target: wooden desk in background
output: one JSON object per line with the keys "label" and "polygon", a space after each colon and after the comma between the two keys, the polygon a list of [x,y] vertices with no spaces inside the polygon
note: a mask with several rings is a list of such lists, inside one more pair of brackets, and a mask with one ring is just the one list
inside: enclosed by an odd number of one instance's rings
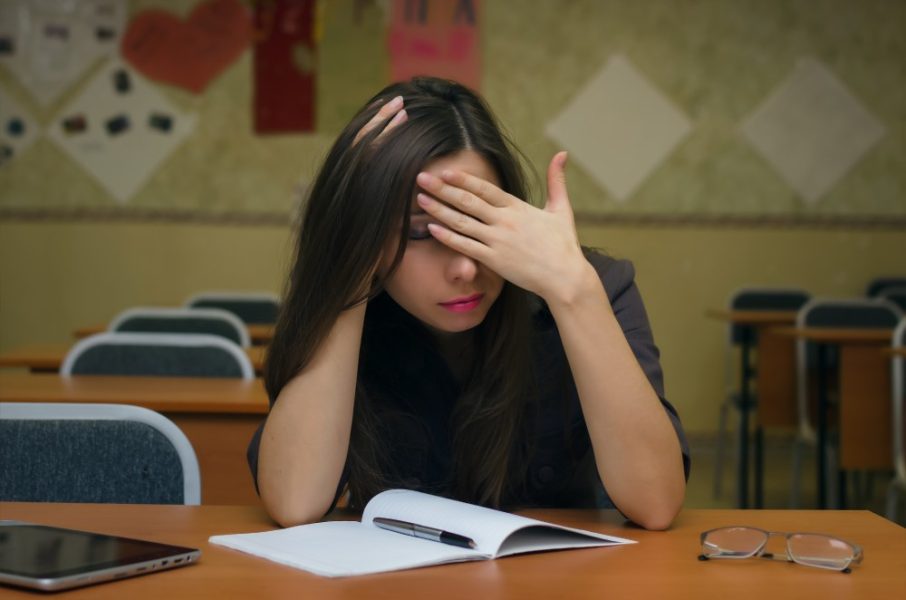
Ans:
{"label": "wooden desk in background", "polygon": [[[64,343],[44,343],[42,344],[31,344],[11,350],[0,355],[0,367],[22,367],[27,368],[34,372],[58,372],[71,346]],[[254,346],[244,349],[254,368],[258,374],[263,372],[267,349],[265,346]]]}
{"label": "wooden desk in background", "polygon": [[[817,456],[819,507],[827,506],[825,487],[825,448],[827,444],[827,403],[826,348],[830,345],[839,347],[839,418],[840,470],[892,468],[892,434],[890,425],[892,418],[890,378],[890,360],[880,349],[891,344],[893,329],[869,328],[794,327],[775,329],[777,335],[814,342],[818,349],[818,420],[817,424],[818,448]],[[841,493],[845,491],[845,486],[840,486]]]}
{"label": "wooden desk in background", "polygon": [[84,376],[64,378],[54,374],[41,374],[0,372],[0,402],[118,403],[140,406],[162,413],[174,422],[190,440],[198,458],[202,484],[202,502],[206,504],[258,504],[258,500],[245,457],[247,444],[268,410],[268,399],[261,380],[246,381],[238,379]]}
{"label": "wooden desk in background", "polygon": [[[650,532],[627,526],[615,511],[579,510],[531,510],[520,514],[571,526],[634,539],[640,543],[617,547],[536,553],[487,561],[461,563],[366,576],[330,579],[207,543],[210,535],[262,531],[274,528],[260,507],[222,506],[165,506],[11,503],[0,503],[1,518],[99,531],[200,548],[200,561],[196,565],[66,592],[67,600],[186,598],[198,599],[245,598],[316,598],[320,600],[369,598],[494,599],[503,598],[533,599],[676,598],[699,600],[825,598],[844,599],[897,598],[906,587],[906,530],[868,511],[786,511],[684,510],[668,532]],[[762,559],[698,561],[700,531],[733,524],[744,524],[772,530],[824,532],[863,546],[865,559],[848,574]],[[35,599],[34,593],[3,588],[4,598]],[[782,540],[774,537],[767,548],[782,552]]]}
{"label": "wooden desk in background", "polygon": [[[752,333],[743,333],[740,342],[740,431],[738,452],[740,465],[738,477],[737,504],[740,508],[749,508],[749,429],[748,410],[754,404],[756,414],[755,487],[754,507],[759,508],[763,507],[763,440],[762,433],[764,427],[796,427],[795,344],[787,338],[775,335],[772,330],[779,325],[788,325],[795,322],[797,311],[709,309],[706,316],[749,328]],[[750,354],[753,348],[753,338],[757,340],[757,367],[754,374],[758,393],[758,401],[754,403],[751,388],[752,370],[750,366]]]}
{"label": "wooden desk in background", "polygon": [[[274,325],[268,324],[246,324],[250,339],[253,345],[267,345],[272,341],[274,333]],[[88,336],[107,331],[107,324],[99,324],[90,326],[80,327],[73,332],[74,337],[80,339]]]}

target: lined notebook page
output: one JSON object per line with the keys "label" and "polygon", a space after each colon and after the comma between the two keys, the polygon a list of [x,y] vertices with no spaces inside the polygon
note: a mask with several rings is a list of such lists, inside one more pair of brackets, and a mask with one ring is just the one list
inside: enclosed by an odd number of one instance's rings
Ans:
{"label": "lined notebook page", "polygon": [[436,564],[484,558],[479,552],[395,533],[353,521],[336,521],[318,523],[260,533],[213,536],[210,542],[328,577],[349,576],[412,568]]}

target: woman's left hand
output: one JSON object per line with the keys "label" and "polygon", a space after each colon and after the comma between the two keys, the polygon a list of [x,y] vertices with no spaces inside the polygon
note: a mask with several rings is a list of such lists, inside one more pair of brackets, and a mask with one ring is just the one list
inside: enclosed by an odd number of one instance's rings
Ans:
{"label": "woman's left hand", "polygon": [[537,294],[549,302],[558,298],[568,300],[583,282],[590,265],[585,259],[578,241],[573,214],[567,192],[564,171],[567,155],[564,150],[553,157],[548,169],[548,199],[543,209],[537,208],[482,179],[460,171],[444,171],[439,178],[423,171],[418,175],[417,184],[427,193],[418,193],[417,200],[422,209],[440,223],[428,225],[431,235],[441,243],[481,263],[512,283]]}

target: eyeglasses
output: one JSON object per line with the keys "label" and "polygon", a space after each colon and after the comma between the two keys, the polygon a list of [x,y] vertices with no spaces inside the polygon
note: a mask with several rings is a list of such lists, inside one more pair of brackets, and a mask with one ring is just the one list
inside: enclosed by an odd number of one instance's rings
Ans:
{"label": "eyeglasses", "polygon": [[[822,534],[796,532],[792,533],[768,531],[753,527],[743,526],[732,526],[713,529],[700,534],[702,552],[699,556],[699,560],[719,559],[743,559],[757,557],[794,562],[802,565],[851,573],[850,565],[861,563],[864,553],[859,546],[838,538]],[[786,556],[778,556],[764,550],[770,537],[775,535],[784,536],[786,543]]]}

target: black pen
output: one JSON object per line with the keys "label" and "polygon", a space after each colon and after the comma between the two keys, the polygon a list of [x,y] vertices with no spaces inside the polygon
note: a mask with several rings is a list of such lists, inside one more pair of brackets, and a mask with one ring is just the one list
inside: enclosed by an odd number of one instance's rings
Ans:
{"label": "black pen", "polygon": [[475,549],[475,542],[471,539],[461,535],[434,528],[394,519],[376,517],[378,518],[373,518],[373,522],[377,527],[402,534],[465,548]]}

